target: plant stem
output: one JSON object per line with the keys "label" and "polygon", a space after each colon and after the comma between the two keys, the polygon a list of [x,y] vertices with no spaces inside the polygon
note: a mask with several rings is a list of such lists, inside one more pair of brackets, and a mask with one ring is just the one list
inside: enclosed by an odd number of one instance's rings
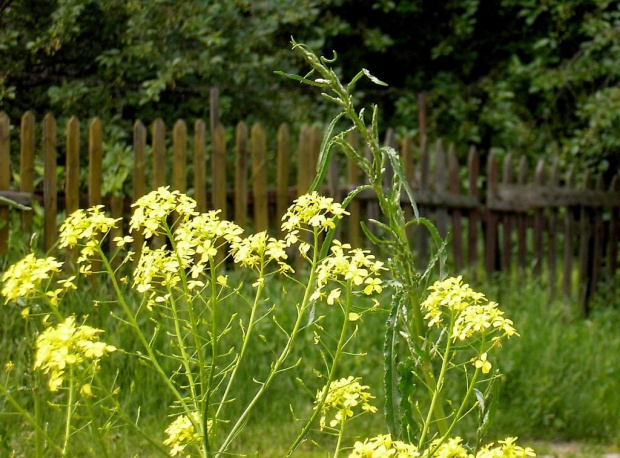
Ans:
{"label": "plant stem", "polygon": [[71,422],[73,410],[73,401],[75,385],[73,378],[73,366],[69,364],[69,372],[68,376],[69,384],[69,390],[66,411],[66,413],[64,439],[62,451],[62,456],[67,456],[69,449],[69,442],[71,431]]}
{"label": "plant stem", "polygon": [[258,391],[238,419],[221,446],[216,456],[218,456],[226,450],[234,438],[244,425],[251,411],[267,389],[282,365],[289,355],[294,342],[301,327],[302,320],[305,314],[314,285],[319,254],[318,234],[315,228],[313,235],[314,235],[314,250],[310,273],[303,298],[298,310],[298,314],[288,340],[284,348],[277,359],[273,364],[270,372],[266,380],[262,384]]}
{"label": "plant stem", "polygon": [[338,438],[336,446],[334,453],[333,458],[338,458],[339,453],[344,432],[346,421],[346,413],[344,413],[342,421],[340,427]]}
{"label": "plant stem", "polygon": [[313,413],[306,423],[304,427],[288,450],[285,456],[290,457],[306,435],[307,435],[314,422],[320,413],[321,409],[325,402],[329,393],[331,383],[333,382],[338,367],[338,363],[344,347],[347,337],[350,310],[351,306],[351,293],[352,287],[351,280],[348,280],[346,290],[346,298],[344,314],[344,319],[336,349],[328,377],[325,385],[325,389],[320,400],[316,404]]}

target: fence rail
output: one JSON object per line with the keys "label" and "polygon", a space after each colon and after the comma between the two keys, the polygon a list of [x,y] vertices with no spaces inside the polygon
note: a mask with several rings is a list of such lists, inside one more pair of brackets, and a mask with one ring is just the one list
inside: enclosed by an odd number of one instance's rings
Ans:
{"label": "fence rail", "polygon": [[[268,149],[267,135],[259,123],[250,127],[241,122],[235,127],[232,144],[227,144],[226,129],[218,122],[210,129],[201,119],[194,122],[191,143],[186,122],[178,119],[168,136],[163,120],[157,118],[148,129],[138,120],[133,127],[133,156],[132,196],[102,197],[103,163],[103,125],[98,118],[91,120],[83,137],[80,131],[85,128],[76,117],[70,118],[65,127],[64,155],[58,155],[58,128],[53,115],[47,114],[41,122],[39,139],[35,117],[29,111],[23,115],[13,139],[9,117],[0,112],[0,196],[25,205],[37,202],[43,207],[43,249],[52,249],[57,237],[57,215],[60,209],[70,212],[80,207],[104,204],[114,217],[127,216],[131,203],[149,190],[168,184],[184,193],[190,188],[201,212],[213,207],[222,209],[222,215],[256,231],[267,230],[277,232],[282,214],[294,198],[307,190],[314,175],[322,133],[318,127],[303,126],[295,142],[286,123],[277,130],[274,150]],[[537,162],[532,174],[524,157],[517,162],[508,154],[502,159],[491,153],[484,168],[475,149],[470,149],[466,164],[459,164],[452,147],[446,152],[441,141],[429,148],[422,130],[420,145],[407,138],[395,145],[393,131],[388,131],[385,142],[398,148],[402,157],[406,176],[412,186],[420,214],[433,220],[443,236],[450,234],[450,259],[456,269],[483,270],[489,274],[500,272],[546,278],[553,295],[559,287],[565,295],[578,298],[587,313],[588,298],[600,280],[614,277],[617,269],[620,196],[617,177],[607,186],[602,177],[585,174],[579,181],[571,169],[562,175],[557,163]],[[378,217],[378,209],[371,192],[361,192],[348,207],[351,214],[342,227],[340,237],[356,246],[363,245],[359,222]],[[359,171],[351,162],[332,161],[323,192],[342,200],[348,191],[363,183]],[[421,264],[428,258],[428,234],[419,230],[412,234]],[[87,184],[80,189],[80,156],[88,151]],[[19,190],[11,184],[11,157],[19,156]],[[0,254],[7,253],[9,232],[7,223],[0,230]],[[22,231],[33,231],[32,212],[21,213]],[[43,170],[41,184],[35,189],[37,155],[41,155]],[[9,207],[0,201],[0,221],[9,221]],[[64,174],[57,174],[58,157],[65,164]],[[144,240],[136,237],[135,247],[138,251]],[[578,270],[578,281],[573,281],[573,270]],[[147,162],[149,149],[151,154],[150,173]],[[87,138],[87,145],[81,145],[80,138]],[[17,145],[20,151],[11,151],[11,145]],[[349,139],[355,144],[359,142],[354,136]]]}

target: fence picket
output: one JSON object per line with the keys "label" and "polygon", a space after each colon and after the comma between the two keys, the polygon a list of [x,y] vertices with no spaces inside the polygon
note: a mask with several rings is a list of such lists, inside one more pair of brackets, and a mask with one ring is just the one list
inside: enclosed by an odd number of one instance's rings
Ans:
{"label": "fence picket", "polygon": [[[28,111],[22,116],[20,130],[20,192],[34,194],[34,176],[35,170],[34,166],[35,152],[35,117],[31,111]],[[31,231],[32,227],[32,222],[33,212],[22,212],[22,230],[27,233]]]}
{"label": "fence picket", "polygon": [[268,229],[267,173],[266,172],[266,137],[263,128],[258,124],[254,124],[251,131],[252,153],[252,171],[253,193],[254,221],[254,228],[255,232],[261,232]]}
{"label": "fence picket", "polygon": [[[549,290],[551,301],[555,298],[556,285],[557,281],[557,226],[558,212],[557,208],[548,208],[548,215],[548,276]],[[559,187],[559,165],[557,159],[553,161],[548,183],[553,189]]]}
{"label": "fence picket", "polygon": [[54,118],[51,114],[46,114],[43,120],[43,154],[44,168],[43,189],[44,211],[44,249],[46,252],[50,250],[56,241],[57,233],[56,219],[57,211],[57,180],[56,171],[57,167],[56,148],[56,122]]}
{"label": "fence picket", "polygon": [[[439,195],[445,194],[447,182],[447,169],[445,155],[442,141],[439,138],[436,143],[435,152],[435,192]],[[448,218],[447,209],[439,207],[436,211],[436,222],[438,231],[441,236],[445,238],[448,231],[447,227],[448,223]]]}
{"label": "fence picket", "polygon": [[[10,166],[10,121],[6,113],[0,111],[0,191],[8,191],[10,188],[11,171]],[[0,203],[0,255],[6,254],[8,250],[9,226],[9,207]]]}
{"label": "fence picket", "polygon": [[[512,265],[512,231],[514,218],[512,214],[505,214],[502,218],[502,251],[501,253],[502,269],[506,274],[505,278],[509,279]],[[504,184],[509,184],[513,183],[514,179],[513,159],[511,154],[507,154],[504,159],[502,180]]]}
{"label": "fence picket", "polygon": [[289,160],[290,136],[288,124],[283,123],[279,127],[277,135],[277,152],[276,191],[276,218],[277,226],[280,236],[282,236],[281,225],[281,220],[287,209],[289,204],[289,195],[288,191],[289,179]]}
{"label": "fence picket", "polygon": [[[610,210],[609,237],[607,259],[607,273],[608,279],[614,279],[617,268],[618,246],[618,236],[619,226],[618,228],[619,211],[619,207],[612,207]],[[618,175],[616,174],[613,178],[609,188],[609,191],[613,193],[618,193],[620,190]]]}
{"label": "fence picket", "polygon": [[227,219],[227,184],[226,177],[227,173],[226,160],[226,139],[224,126],[219,122],[215,127],[212,138],[212,155],[211,159],[212,171],[212,208],[221,210],[220,219]]}
{"label": "fence picket", "polygon": [[103,149],[102,142],[102,125],[99,118],[95,118],[90,122],[89,129],[88,160],[88,206],[90,207],[101,204],[102,200],[101,190],[102,182],[102,153]]}
{"label": "fence picket", "polygon": [[246,227],[247,220],[248,194],[248,164],[247,166],[248,156],[247,142],[248,130],[245,123],[239,123],[236,128],[235,133],[235,173],[234,196],[234,220],[240,227]]}
{"label": "fence picket", "polygon": [[[581,311],[585,317],[588,312],[588,307],[587,300],[591,286],[589,279],[590,251],[590,245],[592,233],[591,212],[586,206],[581,206],[580,210],[580,226],[579,235],[580,239],[578,268],[579,272],[579,291],[578,296]],[[586,190],[591,189],[591,179],[590,172],[586,171],[583,176],[582,189]]]}
{"label": "fence picket", "polygon": [[311,163],[311,158],[312,152],[310,142],[311,144],[311,131],[309,127],[303,124],[300,131],[298,147],[297,168],[297,196],[301,196],[308,191],[310,185]]}
{"label": "fence picket", "polygon": [[[598,284],[601,279],[601,271],[603,256],[603,238],[604,236],[603,207],[599,206],[593,210],[592,214],[593,218],[593,237],[592,248],[590,281],[592,282],[591,290],[595,290],[598,286]],[[605,191],[604,181],[602,173],[598,173],[596,180],[595,189],[599,191]]]}
{"label": "fence picket", "polygon": [[[429,189],[429,181],[430,169],[429,154],[426,139],[425,135],[422,139],[421,148],[420,173],[420,192],[423,193]],[[418,264],[420,268],[424,266],[428,263],[429,249],[428,251],[429,241],[428,234],[425,228],[418,226],[415,235],[417,241],[416,246],[418,257]],[[420,216],[425,218],[429,216],[424,208],[419,208]]]}
{"label": "fence picket", "polygon": [[[456,270],[459,271],[464,267],[463,246],[463,240],[462,213],[459,208],[454,208],[452,216],[452,224],[453,228],[452,235],[452,241],[455,266]],[[454,147],[452,144],[449,149],[448,158],[449,180],[449,193],[456,196],[460,195],[459,178],[459,165],[454,151]]]}
{"label": "fence picket", "polygon": [[[152,123],[152,151],[153,155],[152,160],[152,189],[155,190],[166,185],[166,151],[165,140],[166,130],[165,125],[162,119],[158,118]],[[164,244],[164,239],[163,235],[158,235],[153,237],[153,243],[156,248],[160,247]]]}
{"label": "fence picket", "polygon": [[[573,255],[573,236],[575,231],[574,214],[574,208],[570,207],[566,207],[564,217],[564,242],[563,265],[563,269],[562,290],[565,297],[571,300],[572,296]],[[565,187],[571,190],[574,186],[574,166],[572,166],[567,173],[565,181]]]}
{"label": "fence picket", "polygon": [[[468,262],[474,278],[476,278],[476,267],[478,256],[477,257],[478,225],[480,218],[480,214],[477,209],[473,209],[469,214],[468,235]],[[479,156],[474,146],[472,146],[469,151],[468,160],[469,187],[468,192],[469,197],[473,198],[477,201],[479,198],[478,183],[479,167]]]}
{"label": "fence picket", "polygon": [[[498,218],[496,214],[492,212],[487,212],[485,220],[485,226],[486,230],[485,239],[485,263],[487,274],[489,276],[496,271],[497,240]],[[488,163],[487,168],[488,172],[487,179],[487,198],[489,202],[497,197],[498,172],[497,158],[495,153],[491,153],[488,158]]]}
{"label": "fence picket", "polygon": [[193,159],[194,169],[194,180],[193,184],[194,188],[194,197],[197,203],[197,211],[202,212],[206,212],[207,208],[207,202],[206,191],[207,187],[206,180],[206,125],[204,121],[199,119],[194,122],[194,155]]}
{"label": "fence picket", "polygon": [[[534,253],[533,257],[534,263],[532,272],[535,277],[540,277],[542,271],[543,255],[543,241],[544,219],[543,209],[536,209],[534,212],[534,239],[533,241]],[[534,184],[539,187],[543,186],[545,179],[545,163],[542,159],[538,161],[535,172]]]}
{"label": "fence picket", "polygon": [[[517,218],[517,261],[521,276],[526,271],[527,255],[527,235],[526,233],[528,216],[524,213],[520,213]],[[526,157],[522,156],[519,162],[518,184],[523,185],[527,184],[528,169],[528,165]]]}
{"label": "fence picket", "polygon": [[[133,202],[135,202],[146,193],[146,175],[145,171],[146,163],[146,129],[142,122],[138,120],[134,123],[133,130],[133,146],[134,156],[133,179]],[[131,234],[134,240],[133,245],[133,250],[135,253],[134,262],[137,263],[140,257],[144,240],[143,234],[138,231]]]}
{"label": "fence picket", "polygon": [[173,143],[172,188],[184,193],[187,191],[187,130],[186,123],[182,120],[177,120],[173,127]]}

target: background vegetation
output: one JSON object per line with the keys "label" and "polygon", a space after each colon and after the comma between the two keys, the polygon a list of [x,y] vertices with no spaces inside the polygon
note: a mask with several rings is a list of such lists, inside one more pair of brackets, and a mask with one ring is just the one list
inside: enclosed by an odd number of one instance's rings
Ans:
{"label": "background vegetation", "polygon": [[366,88],[365,96],[380,104],[387,125],[414,131],[417,124],[417,92],[428,92],[429,134],[455,141],[463,154],[472,143],[484,151],[491,149],[535,156],[552,155],[579,166],[614,172],[620,163],[620,59],[620,4],[609,0],[450,0],[441,2],[374,0],[238,0],[228,2],[143,0],[1,0],[0,5],[0,103],[12,118],[29,108],[40,114],[51,109],[57,116],[102,117],[128,124],[138,117],[148,122],[161,115],[169,123],[179,116],[188,119],[207,116],[209,87],[219,86],[222,96],[222,120],[233,122],[256,119],[275,124],[284,121],[327,121],[326,106],[298,85],[273,76],[273,69],[296,72],[302,64],[289,50],[290,36],[311,45],[319,55],[338,50],[340,70],[347,80],[364,66],[390,85],[388,90]]}

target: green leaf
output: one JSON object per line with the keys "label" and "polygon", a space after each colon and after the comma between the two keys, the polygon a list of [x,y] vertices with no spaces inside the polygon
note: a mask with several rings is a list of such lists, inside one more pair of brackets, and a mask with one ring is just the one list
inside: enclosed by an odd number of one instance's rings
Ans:
{"label": "green leaf", "polygon": [[316,82],[307,78],[302,77],[298,75],[286,73],[282,71],[274,71],[275,74],[289,78],[300,82],[306,84],[317,87],[325,87],[325,84]]}
{"label": "green leaf", "polygon": [[400,377],[397,369],[398,359],[396,348],[398,340],[397,323],[397,315],[402,302],[402,293],[396,293],[393,297],[389,316],[386,325],[386,329],[383,352],[384,358],[384,386],[385,396],[384,413],[389,433],[395,438],[401,437],[400,412],[401,395],[399,389],[399,381]]}
{"label": "green leaf", "polygon": [[310,192],[316,191],[323,181],[327,172],[331,155],[333,142],[331,137],[334,129],[337,123],[343,116],[345,112],[341,112],[332,120],[324,134],[320,149],[317,165],[317,173],[314,180],[309,189]]}
{"label": "green leaf", "polygon": [[395,150],[391,147],[384,147],[383,149],[389,160],[392,167],[394,171],[398,177],[410,201],[411,206],[414,214],[414,219],[420,219],[419,214],[417,206],[415,200],[413,196],[413,192],[408,181],[407,181],[402,165],[400,158]]}
{"label": "green leaf", "polygon": [[364,68],[362,71],[372,82],[378,85],[384,86],[388,86],[388,84],[380,80],[372,75],[368,70]]}
{"label": "green leaf", "polygon": [[33,210],[29,207],[23,205],[8,198],[1,196],[0,197],[0,202],[7,204],[9,207],[13,207],[17,208],[21,210],[28,211]]}

